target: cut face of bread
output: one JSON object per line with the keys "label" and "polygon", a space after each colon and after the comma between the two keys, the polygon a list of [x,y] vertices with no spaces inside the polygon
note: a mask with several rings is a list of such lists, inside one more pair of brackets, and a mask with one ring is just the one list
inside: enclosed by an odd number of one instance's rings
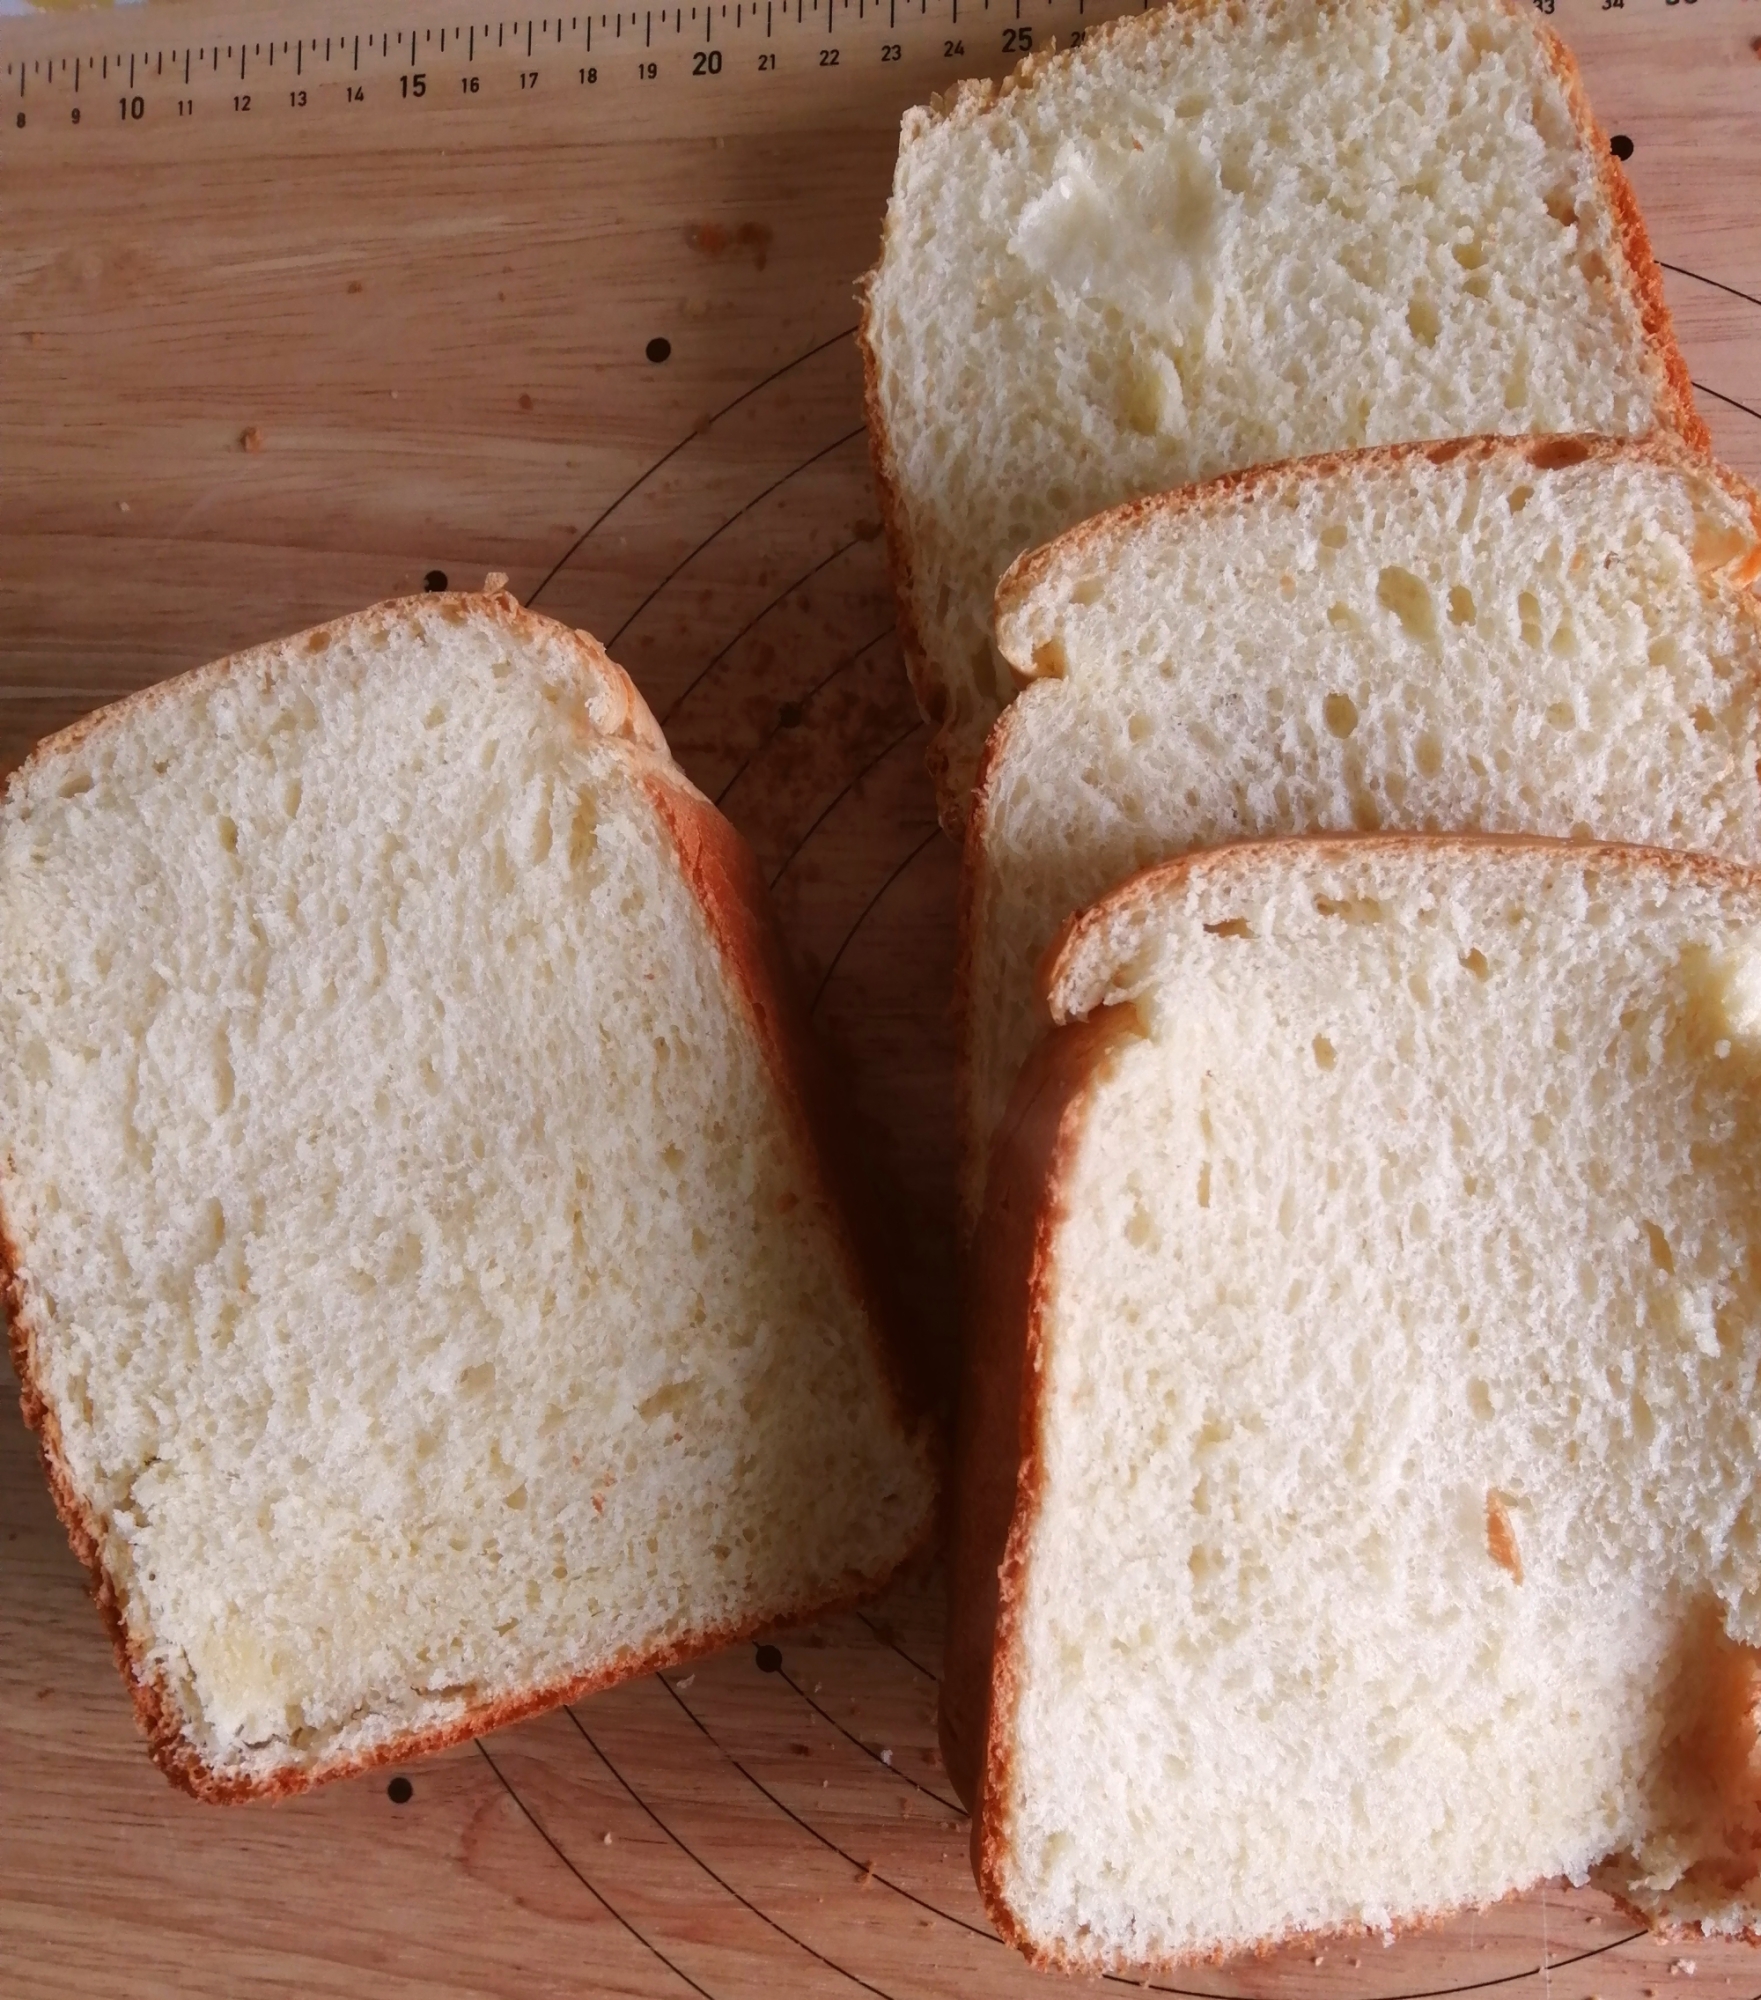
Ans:
{"label": "cut face of bread", "polygon": [[964,1197],[975,1220],[988,1145],[1035,1030],[1034,969],[1063,921],[1136,868],[1221,841],[1315,830],[1489,830],[1625,840],[1761,860],[1761,618],[1750,583],[1761,560],[1761,500],[1679,444],[1556,439],[1381,450],[1276,468],[1119,509],[1015,564],[997,593],[997,643],[1029,686],[993,732],[966,851]]}
{"label": "cut face of bread", "polygon": [[1014,687],[990,644],[991,592],[1014,556],[1113,503],[1254,464],[1381,442],[1483,433],[1677,430],[1705,444],[1638,215],[1565,52],[1524,5],[1497,0],[1242,0],[1228,6],[1179,1],[1093,34],[1068,55],[1030,57],[1005,84],[966,83],[944,103],[907,113],[885,234],[864,317],[870,423],[908,658],[921,704],[939,730],[932,756],[949,825],[961,823],[986,730]]}
{"label": "cut face of bread", "polygon": [[926,1532],[933,1497],[924,1435],[905,1413],[808,1126],[799,1046],[754,868],[736,836],[682,779],[633,687],[593,642],[493,597],[441,596],[388,605],[152,690],[45,744],[13,779],[0,819],[0,1182],[16,1362],[59,1506],[96,1582],[156,1755],[176,1781],[212,1798],[281,1791],[444,1741],[877,1585]]}
{"label": "cut face of bread", "polygon": [[1392,1928],[1555,1875],[1604,1876],[1654,1920],[1739,1932],[1761,1926],[1754,1694],[1761,1672],[1761,1417],[1761,873],[1629,848],[1382,838],[1246,846],[1140,876],[1074,924],[1047,976],[1055,1031],[1021,1080],[986,1204],[973,1385],[1025,1384],[991,1400],[969,1439],[953,1595],[991,1593],[1007,1531],[994,1657],[968,1633],[947,1661],[955,1703],[989,1695],[976,1859],[993,1916],[1032,1956],[1084,1970],[1157,1965],[1345,1927]]}

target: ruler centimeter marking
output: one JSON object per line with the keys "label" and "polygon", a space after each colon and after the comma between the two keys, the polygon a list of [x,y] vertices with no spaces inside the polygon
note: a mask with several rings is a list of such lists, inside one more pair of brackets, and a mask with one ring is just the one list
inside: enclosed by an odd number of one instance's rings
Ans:
{"label": "ruler centimeter marking", "polygon": [[[700,0],[694,5],[624,8],[496,21],[467,20],[417,27],[233,39],[119,50],[114,46],[8,59],[0,73],[0,105],[10,101],[16,116],[0,118],[0,138],[48,118],[71,124],[102,115],[124,125],[195,115],[197,106],[257,110],[258,99],[231,86],[259,83],[263,109],[298,112],[321,84],[344,85],[349,103],[368,103],[364,79],[376,78],[403,102],[432,95],[482,96],[486,65],[526,64],[518,89],[528,91],[552,79],[528,66],[561,54],[578,59],[555,73],[562,87],[592,87],[604,82],[658,83],[663,75],[715,78],[740,47],[758,55],[757,70],[777,73],[787,58],[800,67],[840,67],[839,37],[862,27],[902,38],[878,51],[883,64],[904,59],[904,38],[920,43],[941,34],[950,82],[977,64],[1030,52],[1056,34],[1064,47],[1105,18],[1146,10],[1153,0]],[[624,75],[607,73],[608,57],[639,40],[642,51],[662,51]],[[308,88],[268,91],[276,71]],[[121,89],[121,108],[91,100]],[[113,14],[102,25],[111,34],[118,24]]]}
{"label": "ruler centimeter marking", "polygon": [[[498,20],[462,19],[396,28],[333,23],[322,33],[256,36],[221,30],[186,43],[118,48],[120,16],[66,21],[67,52],[12,55],[0,67],[0,163],[26,134],[80,127],[129,133],[199,118],[205,127],[244,114],[294,117],[328,103],[352,118],[395,105],[456,106],[622,87],[647,90],[676,81],[699,88],[746,71],[774,80],[786,72],[848,87],[865,66],[910,63],[917,83],[997,70],[1055,39],[1066,47],[1107,18],[1146,10],[1156,0],[696,0],[692,5],[622,7]],[[1714,11],[1697,0],[1532,0],[1542,16],[1571,13],[1573,29],[1608,28],[1653,12],[1684,23]],[[0,19],[0,50],[14,26],[42,27],[45,16]],[[158,10],[141,8],[143,30]]]}

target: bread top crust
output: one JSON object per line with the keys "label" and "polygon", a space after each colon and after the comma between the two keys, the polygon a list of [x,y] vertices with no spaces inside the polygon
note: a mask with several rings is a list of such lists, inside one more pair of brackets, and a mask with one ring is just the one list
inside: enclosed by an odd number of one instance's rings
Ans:
{"label": "bread top crust", "polygon": [[446,591],[389,599],[284,639],[252,647],[139,690],[99,708],[38,743],[7,778],[0,813],[29,795],[44,779],[44,771],[58,759],[132,718],[145,708],[197,696],[228,678],[284,668],[304,654],[318,655],[352,643],[387,644],[394,633],[425,629],[434,623],[456,626],[475,620],[502,631],[523,646],[551,651],[561,667],[575,675],[586,702],[586,717],[595,735],[632,742],[672,763],[665,736],[633,682],[593,636],[526,609],[505,589],[478,592]]}
{"label": "bread top crust", "polygon": [[1243,884],[1290,865],[1369,870],[1379,862],[1458,861],[1490,853],[1648,874],[1663,881],[1761,893],[1761,869],[1714,857],[1625,844],[1582,842],[1525,835],[1421,834],[1308,835],[1296,839],[1248,841],[1194,853],[1142,870],[1065,924],[1042,964],[1039,1001],[1046,1018],[1055,1026],[1089,1018],[1095,1011],[1137,998],[1147,983],[1141,958],[1172,906],[1196,886]]}
{"label": "bread top crust", "polygon": [[[938,1469],[932,1428],[907,1367],[898,1325],[881,1307],[885,1292],[853,1226],[848,1178],[827,1145],[840,1124],[827,1100],[831,1085],[815,1054],[757,864],[740,836],[676,766],[657,722],[630,678],[592,637],[525,609],[506,591],[436,593],[388,600],[287,639],[240,652],[124,698],[42,741],[10,776],[0,806],[2,819],[53,787],[69,755],[87,749],[149,706],[194,698],[238,675],[310,672],[332,648],[385,645],[436,625],[486,624],[574,683],[584,702],[574,724],[596,739],[622,747],[634,779],[663,824],[818,1193],[819,1218],[832,1234],[884,1376],[887,1425],[908,1440],[925,1478],[925,1506],[905,1562],[933,1530]],[[131,1630],[123,1587],[104,1559],[104,1527],[70,1471],[55,1410],[43,1390],[35,1349],[45,1327],[10,1195],[13,1166],[0,1160],[0,1291],[25,1423],[36,1433],[47,1483],[104,1623],[150,1753],[170,1781],[194,1797],[217,1804],[290,1796],[328,1781],[431,1752],[607,1686],[729,1644],[775,1623],[816,1616],[860,1600],[885,1584],[899,1562],[872,1576],[846,1576],[835,1598],[762,1606],[751,1617],[705,1628],[639,1656],[624,1657],[557,1681],[477,1702],[435,1724],[413,1726],[363,1750],[249,1775],[214,1767],[191,1744],[181,1703],[164,1673],[146,1659],[146,1635]]]}
{"label": "bread top crust", "polygon": [[[1001,80],[968,79],[904,113],[894,183],[877,262],[864,280],[858,342],[863,361],[865,413],[908,674],[922,713],[935,731],[927,756],[944,828],[958,838],[965,827],[995,700],[977,687],[966,665],[937,657],[924,634],[912,519],[890,426],[876,296],[902,235],[901,205],[915,154],[941,130],[980,130],[990,119],[1017,116],[1021,98],[1056,86],[1069,72],[1185,32],[1194,22],[1220,13],[1239,23],[1281,0],[1169,0],[1146,15],[1121,17],[1087,33],[1080,48],[1034,52]],[[1642,342],[1641,364],[1653,395],[1653,433],[1678,438],[1692,451],[1708,452],[1711,435],[1695,407],[1687,363],[1676,340],[1657,262],[1630,185],[1591,109],[1580,70],[1562,40],[1537,20],[1526,0],[1491,0],[1498,10],[1534,35],[1540,62],[1557,83],[1581,144],[1592,158],[1621,267],[1611,281],[1637,314]]]}
{"label": "bread top crust", "polygon": [[964,1374],[959,1402],[952,1532],[949,1554],[949,1616],[938,1724],[942,1755],[957,1793],[974,1814],[975,1854],[979,1852],[993,1649],[1010,1523],[1037,1492],[1021,1469],[1032,1444],[1024,1398],[1022,1328],[1036,1310],[1061,1209],[1061,1166],[1076,1142],[1084,1106],[1112,1051],[1140,1031],[1130,1008],[1121,1008],[1041,1040],[1025,1066],[994,1149],[984,1219],[968,1274]]}
{"label": "bread top crust", "polygon": [[[1035,594],[1057,588],[1068,573],[1104,565],[1142,533],[1258,501],[1283,489],[1300,495],[1338,479],[1369,480],[1418,462],[1474,468],[1523,465],[1540,475],[1629,464],[1652,465],[1716,489],[1748,516],[1756,544],[1715,573],[1731,590],[1747,590],[1761,575],[1761,491],[1680,435],[1660,431],[1638,439],[1589,434],[1515,437],[1500,435],[1371,446],[1245,468],[1210,480],[1123,502],[1018,557],[998,582],[993,607],[997,643],[1019,679],[1030,682],[1038,672],[1020,623]],[[991,730],[974,795],[975,823],[983,820],[988,785],[1007,756],[1009,715],[1006,710]]]}

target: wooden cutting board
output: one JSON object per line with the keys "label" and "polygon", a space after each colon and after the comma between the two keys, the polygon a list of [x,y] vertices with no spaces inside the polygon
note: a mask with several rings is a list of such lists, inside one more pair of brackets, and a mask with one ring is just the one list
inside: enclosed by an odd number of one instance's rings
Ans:
{"label": "wooden cutting board", "polygon": [[[745,830],[765,864],[821,1027],[839,1053],[873,1150],[904,1200],[920,1326],[951,1354],[951,982],[955,853],[938,832],[896,644],[860,425],[853,285],[873,253],[903,104],[1099,17],[1086,0],[767,0],[517,20],[463,22],[401,1],[354,20],[298,4],[247,13],[198,4],[0,23],[0,528],[0,761],[97,703],[228,650],[399,592],[504,569],[522,598],[605,637],[642,686],[690,773]],[[171,1792],[149,1764],[20,1425],[0,1420],[0,1995],[189,1996],[879,1995],[898,2000],[1053,1991],[989,1935],[965,1863],[967,1828],[934,1753],[940,1581],[915,1575],[875,1608],[611,1693],[457,1751],[273,1809],[204,1809]],[[1761,480],[1761,0],[1553,0],[1647,211],[1704,411],[1725,457]],[[1743,1949],[1652,1943],[1594,1894],[1558,1885],[1430,1934],[1190,1972],[1153,1991],[1378,1999],[1480,1990],[1561,1999],[1761,1990],[1761,1960]]]}

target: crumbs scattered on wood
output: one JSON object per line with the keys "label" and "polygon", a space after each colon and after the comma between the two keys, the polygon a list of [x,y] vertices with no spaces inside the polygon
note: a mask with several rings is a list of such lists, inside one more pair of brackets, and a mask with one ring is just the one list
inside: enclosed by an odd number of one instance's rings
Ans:
{"label": "crumbs scattered on wood", "polygon": [[694,1673],[674,1682],[673,1686],[680,1692],[687,1691],[693,1684],[696,1677]]}
{"label": "crumbs scattered on wood", "polygon": [[252,425],[245,428],[239,436],[239,447],[246,453],[259,453],[264,447],[263,434],[258,426]]}
{"label": "crumbs scattered on wood", "polygon": [[359,295],[363,290],[363,284],[360,279],[349,280],[346,289],[350,295]]}
{"label": "crumbs scattered on wood", "polygon": [[1670,1968],[1671,1974],[1687,1977],[1693,1977],[1696,1971],[1696,1961],[1688,1958],[1680,1958],[1672,1962]]}
{"label": "crumbs scattered on wood", "polygon": [[875,1878],[875,1865],[871,1859],[865,1866],[858,1880],[858,1888],[867,1889]]}
{"label": "crumbs scattered on wood", "polygon": [[757,270],[765,269],[774,235],[771,225],[749,220],[731,228],[715,222],[701,222],[688,225],[684,231],[686,244],[699,254],[709,258],[719,258],[732,251],[736,256],[749,255]]}
{"label": "crumbs scattered on wood", "polygon": [[883,1748],[879,1753],[879,1757],[882,1764],[891,1767],[893,1763],[893,1751],[889,1748]]}

